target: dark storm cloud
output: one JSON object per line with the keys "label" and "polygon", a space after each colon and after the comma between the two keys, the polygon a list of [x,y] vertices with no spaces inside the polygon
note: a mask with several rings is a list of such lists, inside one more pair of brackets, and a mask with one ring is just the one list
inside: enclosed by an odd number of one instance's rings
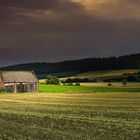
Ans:
{"label": "dark storm cloud", "polygon": [[2,8],[11,8],[15,9],[14,8],[18,10],[24,9],[25,10],[52,10],[59,11],[57,10],[61,11],[66,10],[66,11],[71,10],[77,10],[83,6],[72,2],[68,0],[40,0],[42,1],[36,0],[0,0],[1,5],[0,6]]}
{"label": "dark storm cloud", "polygon": [[13,63],[27,62],[36,61],[57,61],[67,59],[73,59],[85,57],[106,56],[118,55],[128,53],[134,53],[140,51],[140,43],[139,39],[140,33],[140,0],[113,0],[115,1],[109,0],[39,0],[0,0],[0,61],[1,65],[7,65]]}

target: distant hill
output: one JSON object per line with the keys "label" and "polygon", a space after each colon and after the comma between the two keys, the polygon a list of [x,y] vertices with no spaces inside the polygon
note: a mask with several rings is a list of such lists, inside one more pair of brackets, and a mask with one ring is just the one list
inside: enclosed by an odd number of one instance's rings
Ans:
{"label": "distant hill", "polygon": [[0,68],[0,70],[34,70],[36,74],[37,74],[39,78],[43,78],[48,74],[53,74],[59,77],[61,77],[70,76],[75,74],[87,72],[92,71],[105,70],[130,69],[140,69],[140,53],[136,54],[134,54],[117,57],[101,58],[89,58],[78,60],[74,60],[61,62],[53,63],[42,62],[22,64],[16,65]]}

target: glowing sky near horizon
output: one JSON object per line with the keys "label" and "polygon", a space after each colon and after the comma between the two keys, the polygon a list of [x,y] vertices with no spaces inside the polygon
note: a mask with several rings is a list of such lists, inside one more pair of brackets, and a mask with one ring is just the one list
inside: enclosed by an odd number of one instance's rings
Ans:
{"label": "glowing sky near horizon", "polygon": [[51,62],[72,59],[76,59],[88,57],[93,57],[116,56],[124,54],[136,53],[140,52],[140,0],[0,0],[0,66],[26,62],[47,61]]}

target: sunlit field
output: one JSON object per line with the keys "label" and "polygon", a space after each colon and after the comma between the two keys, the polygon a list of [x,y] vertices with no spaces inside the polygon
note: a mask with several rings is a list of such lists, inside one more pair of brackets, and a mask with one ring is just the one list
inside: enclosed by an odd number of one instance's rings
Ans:
{"label": "sunlit field", "polygon": [[0,94],[0,139],[7,139],[11,140],[16,139],[22,139],[55,140],[112,140],[139,140],[140,136],[140,93],[117,92],[111,93],[107,92],[101,93],[102,92],[92,93],[76,93],[72,92],[70,93],[39,93],[17,94]]}
{"label": "sunlit field", "polygon": [[[124,88],[124,84],[123,86],[122,82],[91,82],[89,83],[81,83],[81,86],[92,87],[108,87],[108,84],[111,83],[112,87],[117,88]],[[125,88],[140,88],[140,82],[128,82]]]}
{"label": "sunlit field", "polygon": [[121,84],[123,83],[112,83],[112,86],[108,86],[108,83],[81,83],[81,86],[70,86],[56,85],[52,85],[40,84],[39,89],[40,92],[44,92],[51,93],[49,92],[62,93],[87,93],[104,92],[140,92],[140,83],[127,83],[129,84],[125,87]]}

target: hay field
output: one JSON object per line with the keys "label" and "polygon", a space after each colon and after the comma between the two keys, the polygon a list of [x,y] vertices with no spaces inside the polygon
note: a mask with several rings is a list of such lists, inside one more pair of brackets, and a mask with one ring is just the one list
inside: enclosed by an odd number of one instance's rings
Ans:
{"label": "hay field", "polygon": [[0,139],[4,140],[12,140],[17,139],[28,140],[70,140],[125,140],[139,140],[140,136],[140,93],[122,93],[118,92],[112,93],[102,93],[98,92],[98,93],[42,93],[16,94],[0,94]]}
{"label": "hay field", "polygon": [[110,70],[98,71],[94,71],[83,73],[77,74],[73,76],[68,77],[60,78],[60,80],[65,80],[69,78],[73,78],[71,79],[76,78],[87,78],[91,79],[110,78],[121,77],[125,77],[127,75],[131,75],[135,73],[139,72],[139,69],[127,69],[125,70]]}
{"label": "hay field", "polygon": [[[108,84],[111,83],[112,87],[117,88],[124,88],[124,84],[123,86],[122,82],[91,82],[89,83],[81,83],[81,86],[92,87],[108,87]],[[140,82],[128,82],[125,88],[140,88]]]}

